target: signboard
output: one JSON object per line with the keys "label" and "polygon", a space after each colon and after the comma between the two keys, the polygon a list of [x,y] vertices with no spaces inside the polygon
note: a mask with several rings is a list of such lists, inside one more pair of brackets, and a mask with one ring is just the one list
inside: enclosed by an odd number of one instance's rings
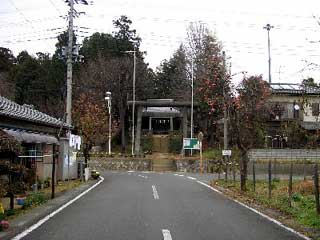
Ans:
{"label": "signboard", "polygon": [[204,134],[200,131],[198,135],[198,139],[201,143],[203,140]]}
{"label": "signboard", "polygon": [[186,149],[192,149],[199,150],[200,148],[200,144],[197,138],[184,138],[183,141],[183,148]]}
{"label": "signboard", "polygon": [[225,156],[231,156],[231,152],[232,154],[231,150],[222,150],[222,155]]}

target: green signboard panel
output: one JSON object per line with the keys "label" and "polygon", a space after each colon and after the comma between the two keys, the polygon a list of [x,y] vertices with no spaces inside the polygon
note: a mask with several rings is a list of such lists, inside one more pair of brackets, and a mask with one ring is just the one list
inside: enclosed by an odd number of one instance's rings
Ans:
{"label": "green signboard panel", "polygon": [[199,150],[200,148],[200,144],[197,138],[184,138],[183,141],[183,148],[186,149],[190,149]]}

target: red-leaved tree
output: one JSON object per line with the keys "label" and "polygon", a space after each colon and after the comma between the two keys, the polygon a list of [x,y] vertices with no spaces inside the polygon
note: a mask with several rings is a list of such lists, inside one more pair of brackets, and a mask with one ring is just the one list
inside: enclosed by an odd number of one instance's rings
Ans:
{"label": "red-leaved tree", "polygon": [[241,152],[240,167],[240,172],[241,190],[246,190],[246,185],[248,162],[248,157],[247,155],[248,151],[254,147],[261,147],[264,143],[266,128],[266,121],[269,116],[269,110],[267,106],[266,101],[270,93],[269,84],[263,80],[261,75],[257,76],[244,77],[237,90],[238,94],[233,100],[231,116],[232,137],[237,145]]}
{"label": "red-leaved tree", "polygon": [[[75,100],[74,104],[73,113],[74,124],[76,129],[82,137],[83,143],[82,149],[85,159],[86,165],[89,158],[89,153],[94,145],[101,145],[107,142],[108,132],[108,117],[106,107],[103,101],[99,102],[93,99],[93,94],[87,93],[82,93],[79,98]],[[112,126],[112,131],[115,132],[118,126],[115,122]]]}
{"label": "red-leaved tree", "polygon": [[199,84],[197,90],[197,94],[199,101],[201,104],[201,113],[205,115],[200,117],[203,119],[206,119],[205,127],[201,127],[208,132],[209,139],[209,143],[217,142],[214,137],[217,129],[217,122],[224,117],[224,110],[229,108],[229,104],[231,97],[231,80],[230,76],[226,71],[224,61],[224,57],[221,53],[220,55],[216,55],[211,58],[210,66],[206,75],[203,79],[200,79]]}

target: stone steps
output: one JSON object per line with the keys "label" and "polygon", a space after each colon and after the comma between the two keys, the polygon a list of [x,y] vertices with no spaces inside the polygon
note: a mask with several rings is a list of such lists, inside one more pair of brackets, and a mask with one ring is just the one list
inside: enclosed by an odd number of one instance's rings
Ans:
{"label": "stone steps", "polygon": [[165,158],[160,158],[162,157],[153,159],[153,171],[173,171],[174,169],[174,167],[173,160]]}

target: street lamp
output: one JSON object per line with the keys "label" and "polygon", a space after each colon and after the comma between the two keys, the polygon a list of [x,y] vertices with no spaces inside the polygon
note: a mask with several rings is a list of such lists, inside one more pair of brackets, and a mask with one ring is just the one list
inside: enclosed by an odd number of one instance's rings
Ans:
{"label": "street lamp", "polygon": [[134,50],[130,50],[132,51],[124,51],[124,53],[133,53],[134,58],[133,73],[133,96],[132,113],[132,150],[132,156],[134,156],[134,142],[135,132],[134,134],[135,128],[135,86],[136,68],[136,51]]}
{"label": "street lamp", "polygon": [[106,92],[106,96],[105,99],[107,103],[109,118],[109,127],[108,125],[109,129],[108,142],[108,154],[111,155],[111,92],[107,91],[109,92]]}
{"label": "street lamp", "polygon": [[[191,63],[191,118],[190,120],[191,124],[190,122],[191,127],[190,132],[190,137],[193,138],[193,134],[194,124],[193,126],[194,121],[193,117],[194,113],[194,61],[192,56]],[[191,154],[192,157],[192,148],[190,152]]]}
{"label": "street lamp", "polygon": [[267,30],[268,36],[268,52],[269,60],[268,58],[269,70],[269,83],[271,83],[271,61],[270,46],[270,30],[275,27],[270,25],[271,24],[266,24],[266,26],[262,27]]}

